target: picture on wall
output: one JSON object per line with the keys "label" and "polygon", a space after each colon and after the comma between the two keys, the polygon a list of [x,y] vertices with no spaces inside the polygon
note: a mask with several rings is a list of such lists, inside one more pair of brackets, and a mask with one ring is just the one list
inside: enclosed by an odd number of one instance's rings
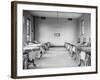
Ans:
{"label": "picture on wall", "polygon": [[12,42],[11,49],[12,47],[11,58],[11,77],[14,78],[38,77],[55,76],[72,75],[97,73],[97,6],[79,5],[75,5],[51,3],[28,2],[18,1],[13,1],[11,4],[11,18],[12,22],[11,27],[11,38]]}

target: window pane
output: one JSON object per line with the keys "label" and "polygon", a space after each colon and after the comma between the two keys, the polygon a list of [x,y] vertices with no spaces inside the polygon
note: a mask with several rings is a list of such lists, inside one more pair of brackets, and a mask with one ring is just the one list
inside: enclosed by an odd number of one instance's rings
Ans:
{"label": "window pane", "polygon": [[27,37],[26,35],[27,39],[27,42],[31,41],[31,21],[28,17],[27,22]]}

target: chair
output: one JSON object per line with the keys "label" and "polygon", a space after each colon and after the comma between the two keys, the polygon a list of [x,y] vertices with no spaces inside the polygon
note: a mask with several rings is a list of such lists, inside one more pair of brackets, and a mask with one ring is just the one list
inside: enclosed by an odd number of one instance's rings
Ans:
{"label": "chair", "polygon": [[85,61],[86,53],[87,52],[81,51],[79,55],[80,55],[80,62],[79,66],[83,66],[81,65],[85,66]]}
{"label": "chair", "polygon": [[28,69],[28,54],[29,53],[25,52],[23,54],[23,69]]}

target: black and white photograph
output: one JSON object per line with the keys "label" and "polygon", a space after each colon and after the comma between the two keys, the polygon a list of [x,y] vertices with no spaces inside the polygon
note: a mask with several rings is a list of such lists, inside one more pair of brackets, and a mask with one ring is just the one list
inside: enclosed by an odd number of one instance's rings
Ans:
{"label": "black and white photograph", "polygon": [[36,69],[47,68],[68,67],[72,67],[91,66],[91,15],[87,13],[62,12],[58,12],[40,11],[36,11],[24,10],[23,13],[23,69]]}
{"label": "black and white photograph", "polygon": [[15,16],[16,16],[15,22],[13,21],[16,25],[16,30],[14,29],[17,33],[16,34],[16,48],[17,52],[15,58],[16,59],[14,64],[16,65],[17,69],[15,69],[17,77],[18,76],[38,76],[49,75],[70,74],[93,73],[91,72],[96,73],[97,71],[97,66],[96,68],[97,62],[97,50],[96,43],[97,45],[96,38],[96,31],[97,27],[96,22],[97,24],[96,6],[91,6],[65,5],[55,4],[51,4],[33,3],[23,3],[21,2],[17,3],[15,8],[16,10]]}

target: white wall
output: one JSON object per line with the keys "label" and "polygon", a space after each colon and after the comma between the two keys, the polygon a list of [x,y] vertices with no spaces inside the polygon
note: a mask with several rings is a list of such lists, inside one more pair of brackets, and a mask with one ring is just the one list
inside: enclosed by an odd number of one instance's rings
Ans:
{"label": "white wall", "polygon": [[[68,19],[66,18],[59,18],[57,22],[57,18],[50,18],[42,19],[39,17],[37,17],[35,21],[36,21],[36,24],[35,29],[36,33],[34,34],[36,34],[35,39],[41,42],[48,42],[48,41],[52,43],[54,45],[60,45],[58,46],[64,45],[64,42],[70,42],[73,43],[71,42],[76,41],[78,36],[77,37],[78,28],[77,24],[77,20],[73,19],[72,21],[68,21]],[[58,37],[54,36],[54,33],[60,33],[60,36]]]}

